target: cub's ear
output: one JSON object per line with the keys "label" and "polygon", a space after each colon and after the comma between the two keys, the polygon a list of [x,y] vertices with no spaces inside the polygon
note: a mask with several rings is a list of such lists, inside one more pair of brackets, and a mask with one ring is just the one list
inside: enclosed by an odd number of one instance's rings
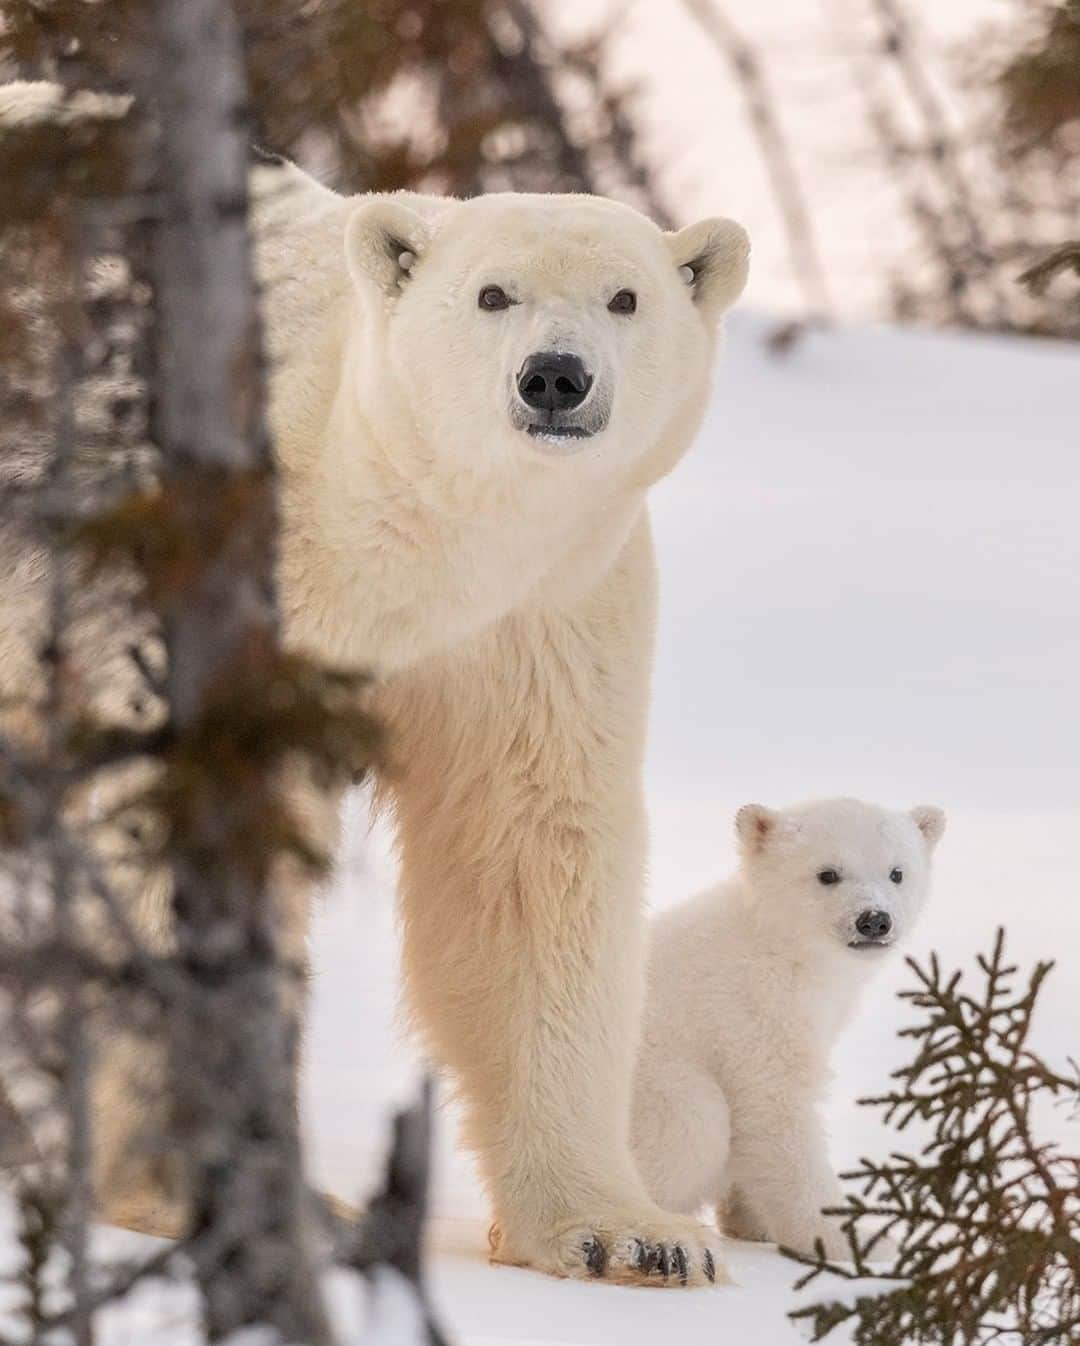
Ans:
{"label": "cub's ear", "polygon": [[774,811],[760,804],[748,804],[741,807],[736,813],[735,822],[736,835],[745,853],[750,854],[758,853],[764,848],[775,831],[779,820],[779,815]]}
{"label": "cub's ear", "polygon": [[406,282],[411,271],[419,262],[430,243],[431,232],[426,220],[403,203],[384,198],[358,204],[346,225],[345,236],[346,261],[354,284],[359,288],[372,282],[389,295],[397,294]]}
{"label": "cub's ear", "polygon": [[742,294],[749,271],[750,241],[744,228],[733,220],[712,217],[675,232],[666,234],[665,238],[680,277],[691,289],[695,303],[715,321]]}
{"label": "cub's ear", "polygon": [[929,805],[920,805],[910,809],[910,815],[915,822],[931,850],[935,847],[940,840],[944,832],[946,824],[946,816],[943,810],[938,807]]}

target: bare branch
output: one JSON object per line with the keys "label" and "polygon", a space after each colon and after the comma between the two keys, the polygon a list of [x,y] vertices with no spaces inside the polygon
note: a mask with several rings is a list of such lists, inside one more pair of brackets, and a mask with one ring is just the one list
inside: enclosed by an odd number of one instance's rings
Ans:
{"label": "bare branch", "polygon": [[1071,269],[1080,278],[1080,242],[1072,242],[1054,250],[1024,271],[1017,279],[1037,297],[1045,294],[1049,286],[1056,277]]}
{"label": "bare branch", "polygon": [[752,127],[755,132],[784,226],[794,273],[803,291],[806,307],[811,320],[827,318],[831,312],[827,283],[809,211],[791,152],[756,52],[721,9],[718,0],[683,0],[687,9],[727,60],[740,88]]}

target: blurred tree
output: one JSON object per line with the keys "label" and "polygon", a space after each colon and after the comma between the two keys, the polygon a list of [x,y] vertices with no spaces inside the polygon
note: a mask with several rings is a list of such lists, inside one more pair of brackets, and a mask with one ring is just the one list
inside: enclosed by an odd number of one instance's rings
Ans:
{"label": "blurred tree", "polygon": [[[718,0],[684,0],[685,8],[721,52],[740,90],[747,116],[761,152],[772,193],[784,227],[792,270],[803,297],[805,313],[802,322],[822,321],[832,313],[827,280],[810,213],[792,152],[767,80],[761,56],[735,26]],[[775,332],[769,343],[775,349],[782,349],[796,337],[800,329],[789,323]]]}
{"label": "blurred tree", "polygon": [[862,31],[853,52],[853,67],[869,122],[910,221],[919,250],[892,269],[891,292],[894,314],[902,320],[1080,338],[1080,307],[1068,286],[1046,287],[1038,296],[1017,282],[1021,272],[1074,237],[1080,201],[1080,9],[1077,0],[1015,0],[1013,15],[985,25],[957,52],[954,63],[939,62],[903,0],[865,0]]}
{"label": "blurred tree", "polygon": [[[75,0],[10,0],[0,28],[0,68],[52,81],[0,89],[0,174],[19,188],[0,202],[0,681],[0,967],[10,1097],[0,1093],[2,1159],[22,1165],[22,1315],[30,1336],[92,1344],[97,1310],[149,1275],[196,1272],[207,1338],[220,1341],[249,1324],[272,1327],[283,1341],[329,1340],[313,1252],[314,1205],[304,1187],[295,1098],[299,968],[286,961],[273,913],[283,873],[319,871],[326,861],[295,810],[284,772],[303,761],[314,784],[332,786],[370,760],[377,733],[357,700],[358,676],[323,670],[279,648],[274,585],[275,479],[263,418],[262,359],[248,251],[246,171],[248,133],[244,33],[230,0],[118,0],[108,7]],[[142,1071],[157,1094],[127,1100],[161,1124],[146,1143],[145,1174],[167,1165],[188,1226],[180,1247],[111,1272],[90,1259],[100,1101],[120,1080],[97,1069],[119,1043],[135,1062],[169,1062],[163,1072]],[[423,1296],[418,1261],[426,1130],[414,1122],[393,1170],[395,1202],[371,1225],[339,1231],[332,1257],[365,1273],[393,1265]],[[286,68],[305,36],[298,7],[282,5],[276,62]],[[324,71],[351,64],[348,48],[324,56]],[[425,1307],[421,1338],[440,1339]]]}
{"label": "blurred tree", "polygon": [[[1025,149],[1076,150],[1076,134],[1080,126],[1080,0],[1058,0],[1057,4],[1043,0],[1025,0],[1021,7],[1022,21],[1017,26],[1024,40],[1019,50],[1004,60],[997,82],[1004,109],[1006,126]],[[1063,144],[1063,133],[1071,143]]]}
{"label": "blurred tree", "polygon": [[[1057,181],[1063,212],[1069,216],[1074,239],[1055,247],[1020,276],[1036,299],[1045,302],[1055,279],[1071,271],[1080,278],[1080,241],[1075,232],[1080,211],[1080,0],[1068,0],[1054,4],[1027,0],[1023,21],[1025,43],[1001,66],[996,83],[1006,134],[1005,145],[1021,170],[1029,175]],[[1070,297],[1060,290],[1051,310],[1052,315],[1067,314],[1070,301],[1075,312],[1080,306],[1074,286]],[[1080,335],[1080,314],[1071,322],[1063,321],[1065,333]]]}
{"label": "blurred tree", "polygon": [[[634,90],[614,83],[607,73],[605,51],[618,18],[586,42],[560,46],[546,31],[539,6],[525,0],[338,0],[243,0],[258,137],[264,148],[291,156],[344,191],[411,189],[458,195],[494,190],[589,191],[627,198],[665,225],[670,222],[641,153],[633,112]],[[343,49],[351,54],[348,63],[335,59]]]}

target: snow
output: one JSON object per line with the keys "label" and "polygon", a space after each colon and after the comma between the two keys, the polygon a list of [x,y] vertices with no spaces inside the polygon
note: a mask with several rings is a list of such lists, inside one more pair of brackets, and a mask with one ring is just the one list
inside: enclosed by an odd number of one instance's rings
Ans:
{"label": "snow", "polygon": [[[1002,922],[1021,967],[1048,955],[1060,961],[1045,988],[1035,1045],[1054,1061],[1076,1052],[1080,994],[1080,898],[1075,877],[1080,803],[1080,436],[1076,430],[1080,353],[1049,343],[863,328],[811,333],[784,357],[765,351],[766,319],[733,318],[711,410],[694,451],[653,496],[662,599],[647,785],[654,838],[649,901],[659,908],[714,880],[732,865],[731,815],[748,799],[777,805],[808,797],[850,793],[898,806],[938,802],[950,813],[931,905],[909,951],[969,966]],[[640,1290],[556,1281],[522,1270],[486,1265],[484,1204],[469,1161],[454,1148],[452,1114],[440,1115],[429,1280],[444,1322],[460,1346],[714,1346],[718,1340],[776,1346],[803,1340],[787,1318],[796,1270],[769,1248],[732,1243],[728,1263],[736,1285],[701,1291]],[[394,1025],[396,987],[392,860],[385,832],[368,830],[361,798],[350,801],[348,857],[318,913],[313,944],[315,976],[303,1093],[314,1181],[347,1200],[360,1200],[378,1176],[387,1136],[387,1107],[412,1096],[418,1065]],[[879,1090],[903,1053],[894,1033],[906,1017],[893,992],[911,977],[899,958],[886,965],[836,1054],[836,1085],[827,1110],[838,1164],[897,1145],[856,1097]],[[188,1346],[184,1303],[172,1296],[154,1332],[147,1332],[147,1286],[134,1312],[112,1314],[102,1346]],[[356,1290],[335,1285],[334,1298],[358,1330]],[[1046,1123],[1077,1144],[1077,1124],[1058,1111]],[[387,1314],[394,1314],[393,1287],[383,1287]]]}
{"label": "snow", "polygon": [[[732,865],[731,815],[748,799],[779,805],[810,796],[855,794],[899,807],[933,801],[950,813],[930,907],[908,950],[968,967],[1003,922],[1021,968],[1050,955],[1060,961],[1044,990],[1035,1044],[1053,1060],[1076,1052],[1080,999],[1080,897],[1075,856],[1080,820],[1080,434],[1077,429],[1080,352],[1052,343],[873,328],[812,332],[785,357],[767,353],[765,318],[734,317],[706,425],[690,455],[653,495],[662,600],[647,784],[654,839],[649,901],[659,908],[714,880]],[[728,1261],[735,1287],[672,1293],[571,1283],[485,1264],[484,1205],[468,1160],[453,1148],[453,1117],[446,1113],[440,1135],[431,1280],[446,1322],[468,1346],[714,1346],[716,1340],[793,1343],[803,1338],[786,1319],[795,1272],[770,1249],[733,1243]],[[392,866],[385,834],[368,835],[360,801],[353,801],[350,861],[319,913],[306,1097],[315,1178],[353,1200],[376,1174],[385,1131],[383,1099],[408,1096],[415,1063],[394,1032]],[[907,1017],[894,992],[912,978],[899,957],[887,963],[837,1052],[828,1120],[838,1165],[896,1147],[877,1115],[854,1099],[878,1091],[904,1052],[894,1033]],[[1077,1144],[1078,1125],[1057,1111],[1045,1123]]]}
{"label": "snow", "polygon": [[425,1340],[425,1316],[409,1282],[395,1269],[388,1267],[377,1267],[371,1279],[367,1318],[363,1340],[366,1346],[417,1346]]}

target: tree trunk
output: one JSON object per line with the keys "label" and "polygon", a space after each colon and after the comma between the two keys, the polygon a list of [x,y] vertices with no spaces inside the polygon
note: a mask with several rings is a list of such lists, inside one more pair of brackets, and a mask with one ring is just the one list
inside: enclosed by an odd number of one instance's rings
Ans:
{"label": "tree trunk", "polygon": [[[239,503],[227,530],[209,531],[201,563],[165,616],[171,729],[177,741],[197,733],[213,696],[243,664],[277,649],[278,627],[274,590],[275,514],[273,467],[264,420],[260,341],[247,223],[247,110],[241,33],[230,0],[151,0],[153,23],[146,94],[158,117],[158,216],[152,256],[158,336],[153,383],[154,436],[162,454],[163,490],[198,531],[202,507],[224,489]],[[295,1094],[296,1028],[275,932],[267,868],[227,853],[229,793],[223,780],[202,793],[171,841],[174,927],[179,963],[192,980],[191,1012],[171,1015],[168,1032],[178,1144],[185,1153],[196,1260],[209,1339],[217,1342],[248,1325],[265,1324],[287,1341],[313,1346],[329,1338],[307,1233],[307,1196],[302,1173]],[[271,763],[254,761],[249,774],[250,788],[272,794]]]}

